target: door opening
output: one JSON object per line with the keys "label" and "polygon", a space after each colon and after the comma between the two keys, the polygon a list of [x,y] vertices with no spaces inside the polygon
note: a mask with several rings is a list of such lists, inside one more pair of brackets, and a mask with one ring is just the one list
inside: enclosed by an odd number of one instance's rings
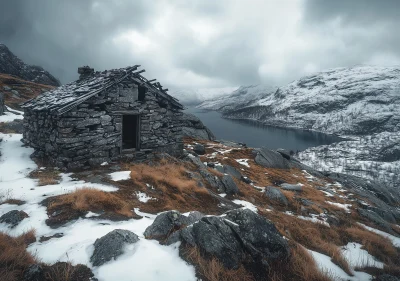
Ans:
{"label": "door opening", "polygon": [[122,148],[125,149],[139,149],[139,119],[140,121],[139,115],[123,115],[122,120]]}

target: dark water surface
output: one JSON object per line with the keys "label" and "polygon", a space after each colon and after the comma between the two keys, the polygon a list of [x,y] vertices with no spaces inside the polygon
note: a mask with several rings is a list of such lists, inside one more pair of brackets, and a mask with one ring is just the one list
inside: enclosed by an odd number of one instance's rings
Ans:
{"label": "dark water surface", "polygon": [[196,116],[213,132],[217,139],[229,140],[237,142],[242,142],[251,147],[266,147],[270,149],[274,149],[283,148],[288,150],[299,151],[304,150],[310,147],[334,143],[343,139],[335,136],[314,132],[297,129],[293,129],[279,128],[262,124],[251,120],[239,120],[225,119],[221,117],[221,113],[213,111],[206,111],[192,107],[188,107],[185,112],[190,113]]}

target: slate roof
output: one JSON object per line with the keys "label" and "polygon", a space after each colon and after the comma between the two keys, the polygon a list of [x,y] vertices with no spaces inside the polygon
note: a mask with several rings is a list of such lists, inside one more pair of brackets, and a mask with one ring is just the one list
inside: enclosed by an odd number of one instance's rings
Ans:
{"label": "slate roof", "polygon": [[51,90],[42,94],[37,97],[26,102],[21,105],[22,108],[27,108],[33,110],[48,110],[57,114],[62,114],[72,109],[92,97],[129,77],[135,81],[136,83],[146,87],[148,92],[150,92],[170,102],[175,107],[181,109],[185,108],[178,102],[178,100],[166,93],[167,89],[162,89],[161,83],[152,83],[141,75],[144,70],[136,71],[140,65],[135,65],[135,66],[118,69],[108,70],[101,72],[96,72],[92,75],[84,79],[78,80]]}

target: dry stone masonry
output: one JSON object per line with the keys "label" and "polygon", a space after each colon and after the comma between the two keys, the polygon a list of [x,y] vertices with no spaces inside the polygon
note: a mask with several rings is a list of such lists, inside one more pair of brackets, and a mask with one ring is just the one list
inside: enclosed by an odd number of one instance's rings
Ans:
{"label": "dry stone masonry", "polygon": [[79,68],[80,79],[76,81],[45,93],[23,104],[25,114],[24,121],[24,142],[35,149],[34,157],[50,160],[55,166],[70,168],[79,168],[98,165],[102,163],[121,159],[128,160],[141,160],[151,158],[154,152],[165,152],[178,157],[183,152],[182,131],[182,112],[183,106],[175,99],[167,94],[159,83],[152,83],[139,74],[144,70],[136,71],[139,66],[134,66],[121,69],[97,72],[88,67]]}

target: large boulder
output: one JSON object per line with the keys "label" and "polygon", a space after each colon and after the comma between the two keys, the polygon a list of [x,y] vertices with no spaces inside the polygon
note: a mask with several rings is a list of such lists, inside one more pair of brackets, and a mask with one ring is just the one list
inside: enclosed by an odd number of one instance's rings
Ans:
{"label": "large boulder", "polygon": [[199,221],[190,226],[180,230],[174,234],[174,240],[170,242],[181,241],[186,244],[198,247],[203,254],[210,258],[216,257],[226,268],[232,269],[237,268],[244,262],[248,262],[256,264],[260,266],[268,266],[269,262],[275,260],[283,260],[289,256],[289,249],[287,241],[280,235],[273,223],[248,209],[238,209],[229,211],[222,216],[210,216],[204,217]]}
{"label": "large boulder", "polygon": [[127,244],[131,244],[135,243],[140,240],[137,235],[130,231],[121,229],[117,229],[110,232],[104,236],[96,240],[94,244],[94,251],[90,259],[91,263],[95,266],[99,266],[123,254],[124,246]]}
{"label": "large boulder", "polygon": [[288,201],[286,197],[282,192],[280,189],[274,187],[268,186],[265,190],[265,194],[270,200],[278,202],[286,206],[288,205]]}
{"label": "large boulder", "polygon": [[289,169],[289,163],[280,153],[264,148],[263,148],[255,150],[256,157],[255,155],[255,162],[260,165],[264,167],[271,168],[285,169]]}
{"label": "large boulder", "polygon": [[223,173],[229,174],[230,175],[238,179],[241,179],[242,177],[241,173],[235,168],[229,165],[224,165],[223,168]]}
{"label": "large boulder", "polygon": [[16,226],[24,219],[30,216],[23,211],[13,210],[11,211],[10,211],[0,217],[0,223],[6,223],[10,225],[11,227],[12,228]]}
{"label": "large boulder", "polygon": [[231,175],[224,175],[221,180],[223,185],[224,185],[224,192],[228,195],[233,195],[238,194],[239,190],[239,189],[236,184]]}

